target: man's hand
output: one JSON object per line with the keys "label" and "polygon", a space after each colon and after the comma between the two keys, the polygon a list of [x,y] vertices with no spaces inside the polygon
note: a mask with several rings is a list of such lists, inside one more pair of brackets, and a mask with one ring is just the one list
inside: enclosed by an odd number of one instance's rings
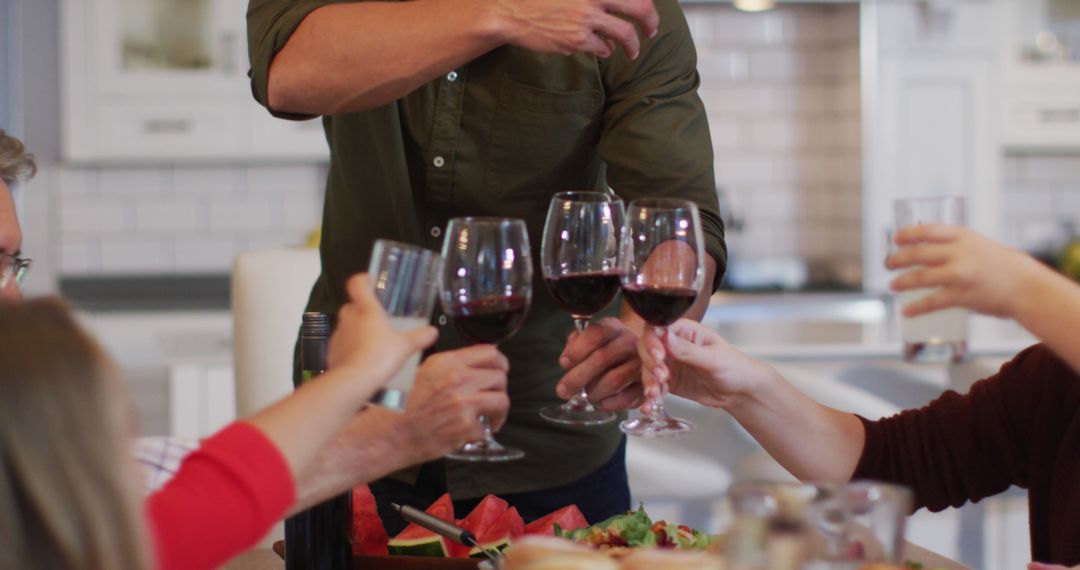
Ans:
{"label": "man's hand", "polygon": [[426,359],[419,368],[412,389],[409,394],[405,412],[407,419],[405,423],[412,432],[413,443],[420,455],[419,462],[438,458],[470,441],[481,439],[484,433],[477,416],[485,415],[496,430],[503,426],[510,404],[506,390],[509,361],[492,345],[476,345],[465,348],[434,354]]}
{"label": "man's hand", "polygon": [[535,51],[568,55],[584,52],[604,59],[612,55],[616,45],[621,45],[629,58],[634,59],[639,55],[641,42],[635,24],[639,26],[643,35],[650,38],[656,35],[660,19],[651,0],[494,0],[493,7],[500,20],[506,22],[507,43]]}
{"label": "man's hand", "polygon": [[606,410],[623,410],[639,406],[644,402],[643,389],[640,379],[640,361],[637,354],[637,334],[624,323],[617,318],[607,318],[592,324],[583,332],[573,331],[559,360],[560,365],[567,371],[557,386],[557,393],[564,400],[586,387],[590,400]]}

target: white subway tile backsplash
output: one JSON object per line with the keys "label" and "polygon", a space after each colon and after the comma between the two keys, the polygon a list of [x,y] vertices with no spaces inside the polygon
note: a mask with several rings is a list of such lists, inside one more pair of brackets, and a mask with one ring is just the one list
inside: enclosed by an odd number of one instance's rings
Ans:
{"label": "white subway tile backsplash", "polygon": [[1008,191],[1003,194],[1003,209],[1006,215],[1014,219],[1040,219],[1055,218],[1061,215],[1061,205],[1060,194],[1057,190],[1042,188],[1028,188],[1020,192]]}
{"label": "white subway tile backsplash", "polygon": [[769,16],[763,13],[749,13],[739,12],[729,7],[703,7],[700,9],[713,11],[712,39],[711,46],[726,46],[735,45],[764,46],[770,44]]}
{"label": "white subway tile backsplash", "polygon": [[136,225],[136,231],[142,235],[149,235],[175,232],[180,233],[196,232],[201,233],[209,227],[208,207],[204,200],[190,200],[186,201],[172,200],[165,201],[155,200],[142,201],[135,207]]}
{"label": "white subway tile backsplash", "polygon": [[809,124],[792,121],[776,120],[767,120],[750,123],[746,129],[746,146],[754,150],[769,151],[787,151],[808,148],[813,137],[809,131]]}
{"label": "white subway tile backsplash", "polygon": [[1062,156],[1026,156],[1016,159],[1021,161],[1022,174],[1024,182],[1039,183],[1066,183],[1080,189],[1080,165],[1080,155],[1064,155]]}
{"label": "white subway tile backsplash", "polygon": [[58,191],[63,195],[88,195],[97,193],[99,174],[96,169],[79,167],[60,167],[58,177]]}
{"label": "white subway tile backsplash", "polygon": [[277,228],[281,226],[281,200],[273,196],[253,196],[246,199],[231,198],[213,201],[210,206],[210,227],[213,232],[246,231]]}
{"label": "white subway tile backsplash", "polygon": [[288,193],[292,192],[307,193],[322,190],[325,185],[325,176],[321,175],[324,171],[319,165],[305,165],[271,166],[258,165],[249,167],[246,174],[246,184],[248,193],[252,195],[264,195],[269,192],[278,193]]}
{"label": "white subway tile backsplash", "polygon": [[165,168],[140,167],[136,168],[110,168],[104,168],[99,172],[98,183],[99,193],[106,196],[144,196],[149,194],[169,192],[172,188],[172,182],[171,169]]}
{"label": "white subway tile backsplash", "polygon": [[245,168],[237,166],[196,167],[189,166],[178,166],[173,168],[173,188],[175,193],[179,195],[206,194],[221,196],[243,192],[245,188]]}
{"label": "white subway tile backsplash", "polygon": [[226,273],[231,271],[236,255],[247,247],[246,239],[229,236],[219,237],[193,238],[177,241],[174,247],[174,266],[177,271],[199,273]]}
{"label": "white subway tile backsplash", "polygon": [[746,81],[749,77],[749,58],[747,52],[737,49],[719,49],[698,52],[698,69],[702,82],[711,84],[718,83],[736,83]]}
{"label": "white subway tile backsplash", "polygon": [[174,264],[172,243],[171,239],[135,239],[103,238],[101,244],[101,272],[108,274],[156,274],[174,272]]}
{"label": "white subway tile backsplash", "polygon": [[84,196],[74,195],[65,197],[60,206],[59,225],[63,234],[74,234],[107,235],[128,233],[134,228],[134,210],[131,203],[112,198],[107,200],[93,196]]}
{"label": "white subway tile backsplash", "polygon": [[804,81],[817,75],[814,59],[811,54],[793,50],[761,50],[751,52],[749,64],[751,69],[750,76],[754,81],[765,83],[793,83]]}
{"label": "white subway tile backsplash", "polygon": [[767,116],[774,110],[772,89],[765,86],[719,86],[711,85],[700,90],[700,95],[710,117],[744,118],[758,116]]}
{"label": "white subway tile backsplash", "polygon": [[57,256],[59,269],[63,274],[71,276],[83,276],[97,273],[101,264],[101,256],[100,245],[97,238],[91,237],[65,238],[58,246]]}
{"label": "white subway tile backsplash", "polygon": [[723,187],[735,187],[752,185],[771,182],[775,176],[777,159],[771,159],[766,155],[738,155],[732,153],[722,155],[718,154],[714,160],[714,167],[718,184]]}

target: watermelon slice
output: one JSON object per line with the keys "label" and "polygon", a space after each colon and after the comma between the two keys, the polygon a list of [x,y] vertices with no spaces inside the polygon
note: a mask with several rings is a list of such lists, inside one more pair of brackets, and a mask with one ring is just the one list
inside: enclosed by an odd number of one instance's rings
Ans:
{"label": "watermelon slice", "polygon": [[[487,495],[466,517],[456,524],[469,531],[478,538],[502,515],[509,509],[508,503],[494,495]],[[468,558],[471,547],[454,543],[451,546],[451,556],[457,558]]]}
{"label": "watermelon slice", "polygon": [[571,531],[590,526],[587,521],[579,509],[574,505],[569,505],[529,523],[525,526],[524,533],[528,535],[535,535],[554,536],[554,528],[557,524],[562,531]]}
{"label": "watermelon slice", "polygon": [[507,547],[512,539],[524,534],[525,525],[516,508],[511,507],[500,516],[480,534],[477,535],[478,546],[471,549],[467,555],[471,558],[485,558],[484,550],[490,551],[494,550],[501,551]]}
{"label": "watermelon slice", "polygon": [[[388,542],[387,548],[390,555],[426,556],[431,557],[449,557],[453,544],[449,540],[420,526],[411,523],[400,533]],[[445,494],[424,511],[429,514],[448,522],[454,522],[453,504],[449,494]]]}
{"label": "watermelon slice", "polygon": [[352,516],[353,520],[352,529],[352,549],[354,554],[377,555],[388,555],[387,547],[388,537],[378,513],[375,498],[366,484],[354,488],[352,492]]}

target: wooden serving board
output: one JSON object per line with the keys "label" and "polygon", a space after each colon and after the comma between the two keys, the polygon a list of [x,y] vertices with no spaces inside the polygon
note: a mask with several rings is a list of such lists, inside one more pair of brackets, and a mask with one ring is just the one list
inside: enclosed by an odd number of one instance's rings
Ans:
{"label": "wooden serving board", "polygon": [[[358,555],[353,558],[353,570],[422,570],[426,569],[437,570],[477,570],[480,561],[475,559],[441,558],[406,556],[382,556]],[[284,541],[276,541],[273,545],[273,551],[284,559]]]}

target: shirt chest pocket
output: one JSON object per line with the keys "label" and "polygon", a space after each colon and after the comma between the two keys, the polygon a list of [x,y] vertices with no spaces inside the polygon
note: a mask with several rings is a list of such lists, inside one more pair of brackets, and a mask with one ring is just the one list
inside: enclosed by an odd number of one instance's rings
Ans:
{"label": "shirt chest pocket", "polygon": [[549,91],[522,84],[503,76],[490,136],[485,172],[485,187],[489,193],[502,196],[549,194],[583,184],[589,177],[588,169],[595,155],[600,132],[601,91],[592,90],[568,92]]}

